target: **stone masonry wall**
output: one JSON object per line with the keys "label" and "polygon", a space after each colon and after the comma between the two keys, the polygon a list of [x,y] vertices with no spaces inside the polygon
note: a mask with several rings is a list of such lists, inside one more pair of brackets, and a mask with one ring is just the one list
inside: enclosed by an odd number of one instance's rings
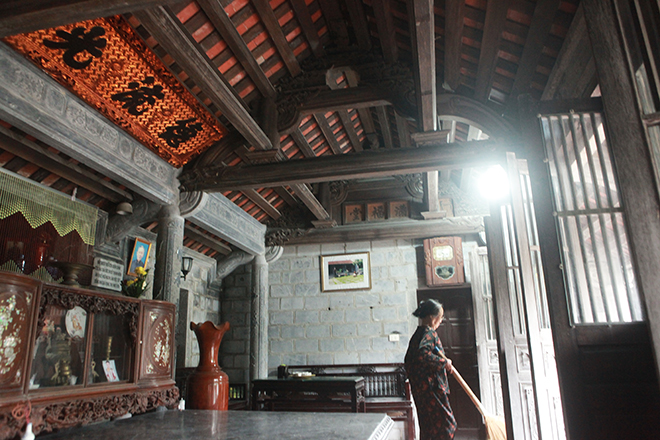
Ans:
{"label": "stone masonry wall", "polygon": [[229,321],[231,328],[224,336],[220,348],[219,365],[228,374],[230,383],[249,383],[250,318],[250,302],[252,271],[252,262],[239,267],[222,280],[221,305],[222,312],[221,321]]}
{"label": "stone masonry wall", "polygon": [[[418,323],[411,315],[416,306],[417,269],[415,248],[410,240],[288,246],[280,259],[269,265],[269,375],[275,375],[277,365],[316,364],[375,363],[403,362],[409,338]],[[371,260],[372,289],[325,292],[321,292],[320,277],[320,256],[369,251]],[[399,341],[391,342],[388,337],[398,333]]]}

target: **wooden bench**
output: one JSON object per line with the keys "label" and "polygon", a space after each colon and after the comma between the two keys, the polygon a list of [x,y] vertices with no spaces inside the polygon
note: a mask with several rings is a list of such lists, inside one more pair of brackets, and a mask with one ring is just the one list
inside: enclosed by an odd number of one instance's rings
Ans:
{"label": "wooden bench", "polygon": [[406,439],[415,440],[415,415],[409,382],[407,380],[403,363],[391,363],[389,364],[351,364],[329,365],[294,365],[286,367],[285,374],[307,371],[317,376],[363,376],[365,381],[366,412],[386,413],[395,421],[405,421]]}

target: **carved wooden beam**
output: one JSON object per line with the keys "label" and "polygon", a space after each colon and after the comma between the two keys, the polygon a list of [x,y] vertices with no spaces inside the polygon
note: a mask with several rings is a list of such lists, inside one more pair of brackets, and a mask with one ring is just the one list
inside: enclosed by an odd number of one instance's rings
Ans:
{"label": "carved wooden beam", "polygon": [[462,40],[464,24],[465,4],[465,0],[445,0],[445,21],[444,44],[444,85],[450,89],[455,91],[458,87],[460,83],[460,67]]}
{"label": "carved wooden beam", "polygon": [[228,246],[221,242],[215,239],[200,232],[196,229],[189,226],[184,226],[184,234],[185,236],[206,246],[223,255],[227,255],[231,253],[232,249]]}
{"label": "carved wooden beam", "polygon": [[487,3],[486,15],[479,59],[477,78],[474,98],[481,101],[489,99],[490,86],[496,63],[498,50],[502,32],[506,22],[506,17],[510,0],[500,0]]}
{"label": "carved wooden beam", "polygon": [[295,76],[301,73],[301,68],[280,26],[277,18],[268,1],[266,0],[252,0],[255,8],[275,45],[291,76]]}
{"label": "carved wooden beam", "polygon": [[505,150],[511,151],[515,146],[510,142],[505,144],[491,141],[475,141],[462,143],[447,144],[409,149],[399,149],[368,151],[353,154],[325,156],[317,158],[295,160],[271,164],[215,168],[191,171],[180,178],[183,190],[188,191],[204,190],[213,191],[240,190],[246,188],[257,188],[290,185],[298,183],[307,183],[408,174],[448,168],[481,166],[501,162]]}
{"label": "carved wooden beam", "polygon": [[0,125],[0,148],[23,159],[95,193],[115,203],[134,200],[130,192],[123,190],[93,173],[73,163],[27,139]]}
{"label": "carved wooden beam", "polygon": [[176,3],[178,0],[76,0],[42,1],[8,0],[0,3],[0,38],[59,26],[96,18],[112,16],[137,10],[146,9],[160,5]]}
{"label": "carved wooden beam", "polygon": [[199,4],[211,22],[218,31],[224,41],[229,47],[236,58],[244,68],[263,96],[271,98],[275,98],[277,93],[252,54],[245,41],[239,33],[223,7],[218,0],[198,0]]}
{"label": "carved wooden beam", "polygon": [[551,17],[554,17],[559,7],[560,0],[539,0],[536,4],[522,55],[520,59],[510,97],[513,98],[522,93],[526,93],[530,88],[535,71],[541,57],[543,48],[551,29],[552,23]]}
{"label": "carved wooden beam", "polygon": [[237,130],[244,136],[247,141],[257,148],[264,149],[272,148],[271,142],[249,113],[245,105],[240,97],[212,63],[208,57],[169,8],[159,7],[150,10],[134,12],[135,16],[147,30],[190,77],[205,94],[222,112]]}

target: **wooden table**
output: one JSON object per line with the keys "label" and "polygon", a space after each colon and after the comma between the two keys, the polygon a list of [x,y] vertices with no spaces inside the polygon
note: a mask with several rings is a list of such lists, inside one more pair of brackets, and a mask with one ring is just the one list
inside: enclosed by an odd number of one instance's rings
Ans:
{"label": "wooden table", "polygon": [[356,412],[365,412],[365,379],[360,376],[325,376],[317,377],[313,377],[277,379],[261,379],[252,381],[252,410],[289,411]]}

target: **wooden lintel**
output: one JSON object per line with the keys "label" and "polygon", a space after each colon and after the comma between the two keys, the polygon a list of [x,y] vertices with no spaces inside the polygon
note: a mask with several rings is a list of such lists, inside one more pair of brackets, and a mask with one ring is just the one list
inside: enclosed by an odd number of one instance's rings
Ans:
{"label": "wooden lintel", "polygon": [[369,222],[353,225],[339,226],[329,229],[312,229],[303,236],[292,239],[286,244],[308,244],[368,241],[375,240],[418,239],[433,237],[475,234],[484,231],[482,217],[453,217],[434,220],[412,220],[376,222]]}
{"label": "wooden lintel", "polygon": [[189,238],[206,246],[214,250],[223,255],[229,255],[232,251],[231,247],[228,246],[212,237],[206,235],[202,233],[196,229],[189,226],[184,226],[184,235]]}
{"label": "wooden lintel", "polygon": [[252,0],[256,10],[260,17],[287,68],[292,76],[296,76],[301,73],[301,69],[297,59],[286,38],[272,8],[267,0]]}
{"label": "wooden lintel", "polygon": [[291,187],[294,192],[314,215],[320,220],[327,220],[331,218],[329,214],[320,202],[314,195],[307,185],[303,183],[298,183],[296,184],[292,184]]}
{"label": "wooden lintel", "polygon": [[220,2],[216,0],[198,0],[199,4],[224,41],[229,47],[236,58],[246,71],[262,95],[274,99],[277,93],[259,65],[242,37],[239,33]]}
{"label": "wooden lintel", "polygon": [[460,67],[462,40],[464,24],[465,4],[465,0],[445,0],[445,22],[444,45],[444,82],[447,87],[455,92],[460,83]]}
{"label": "wooden lintel", "polygon": [[132,194],[117,187],[91,172],[66,160],[60,156],[17,134],[4,127],[0,126],[0,148],[37,166],[42,168],[115,203],[133,200]]}
{"label": "wooden lintel", "polygon": [[281,213],[274,207],[260,194],[254,189],[244,189],[240,191],[254,203],[265,212],[273,219],[276,220],[281,217]]}
{"label": "wooden lintel", "polygon": [[480,53],[475,91],[475,99],[482,101],[489,99],[489,95],[492,77],[495,69],[496,60],[502,32],[506,22],[506,18],[510,0],[500,0],[487,3],[486,14]]}
{"label": "wooden lintel", "polygon": [[551,29],[553,21],[549,17],[554,17],[560,5],[560,0],[541,0],[537,1],[521,58],[516,73],[515,79],[510,96],[514,97],[522,93],[527,93],[531,85],[533,76],[542,54],[543,48]]}
{"label": "wooden lintel", "polygon": [[309,10],[305,0],[290,0],[291,5],[296,17],[309,44],[312,52],[317,57],[322,57],[325,52],[318,36],[318,32],[309,12]]}
{"label": "wooden lintel", "polygon": [[340,146],[336,139],[335,135],[328,122],[324,114],[314,114],[314,119],[315,119],[325,138],[331,149],[334,154],[342,154]]}
{"label": "wooden lintel", "polygon": [[76,0],[42,1],[11,0],[2,2],[0,6],[0,38],[8,36],[46,29],[96,18],[113,16],[137,10],[146,9],[160,5],[176,3],[178,0]]}
{"label": "wooden lintel", "polygon": [[378,106],[376,110],[383,140],[384,146],[385,148],[389,149],[393,148],[393,143],[391,131],[386,107],[382,106]]}
{"label": "wooden lintel", "polygon": [[470,167],[482,166],[502,162],[504,150],[515,151],[513,144],[490,141],[474,141],[411,149],[367,150],[359,153],[325,156],[315,158],[295,160],[280,163],[235,167],[212,168],[207,170],[194,170],[188,177],[182,176],[181,181],[185,190],[221,191],[291,185],[298,183],[307,183],[398,175],[431,171],[445,168]]}
{"label": "wooden lintel", "polygon": [[243,101],[233,88],[219,72],[198,44],[169,8],[159,7],[144,11],[137,11],[133,14],[149,32],[215,105],[220,109],[223,114],[251,145],[260,149],[271,149],[272,145],[269,139],[249,113]]}

